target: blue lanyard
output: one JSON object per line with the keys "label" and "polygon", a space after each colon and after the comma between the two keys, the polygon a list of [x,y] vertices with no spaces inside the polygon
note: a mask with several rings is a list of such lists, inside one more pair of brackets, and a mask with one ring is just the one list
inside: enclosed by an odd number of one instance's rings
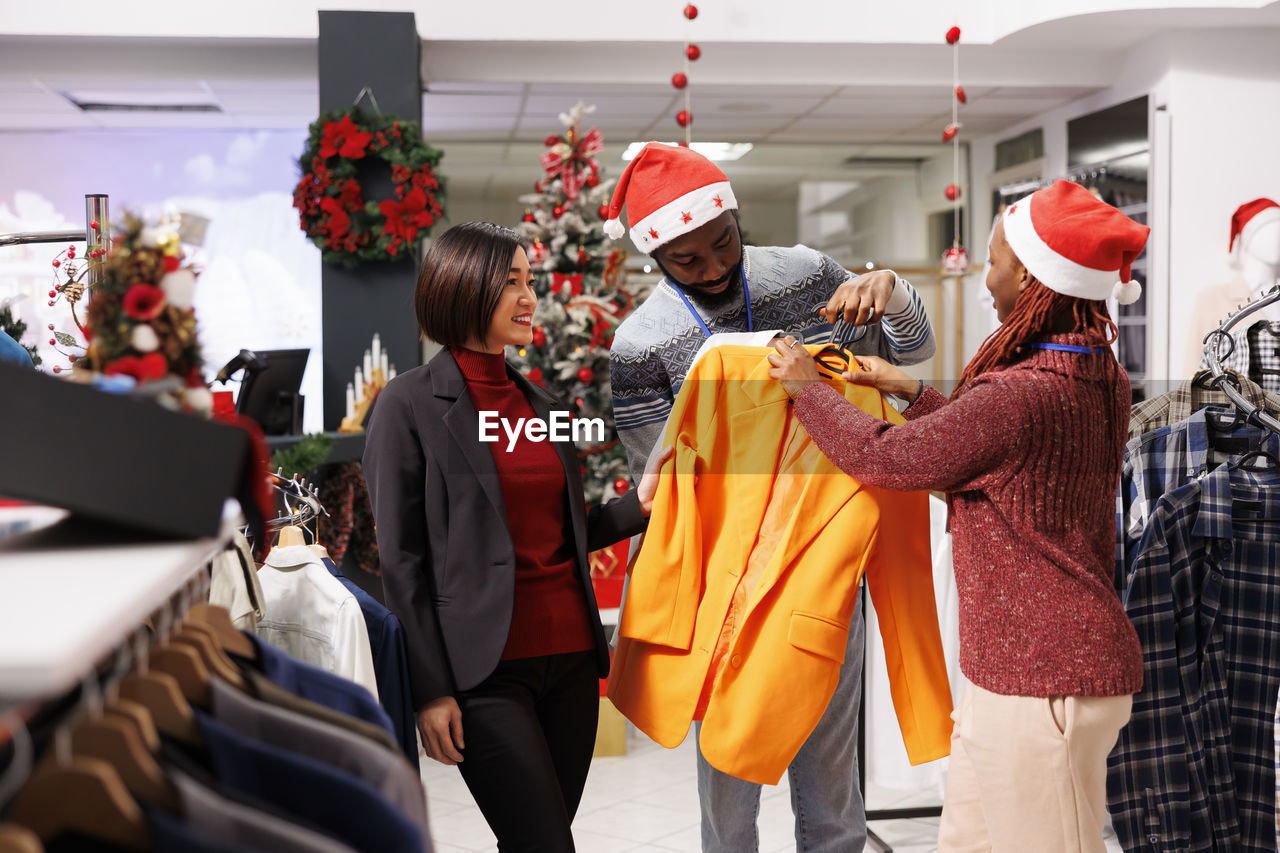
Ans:
{"label": "blue lanyard", "polygon": [[[710,337],[712,333],[696,309],[682,290],[673,283],[672,288],[700,327],[706,337]],[[750,295],[745,274],[745,268],[743,264],[740,267],[741,279],[746,307],[747,321],[747,332],[753,332],[753,324]]]}
{"label": "blue lanyard", "polygon": [[1034,343],[1024,345],[1031,349],[1049,350],[1087,354],[1101,354],[1107,351],[1107,347],[1087,347],[1075,345],[1048,343]]}

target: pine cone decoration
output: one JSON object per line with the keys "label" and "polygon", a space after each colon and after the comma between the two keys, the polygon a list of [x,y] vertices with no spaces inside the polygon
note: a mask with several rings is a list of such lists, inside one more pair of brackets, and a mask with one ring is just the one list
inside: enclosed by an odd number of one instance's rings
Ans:
{"label": "pine cone decoration", "polygon": [[120,275],[116,280],[126,289],[136,283],[141,282],[156,285],[164,274],[163,256],[158,250],[147,248],[141,248],[133,251],[123,261]]}
{"label": "pine cone decoration", "polygon": [[85,285],[79,281],[71,281],[62,287],[62,294],[69,304],[76,304],[83,296],[85,291]]}

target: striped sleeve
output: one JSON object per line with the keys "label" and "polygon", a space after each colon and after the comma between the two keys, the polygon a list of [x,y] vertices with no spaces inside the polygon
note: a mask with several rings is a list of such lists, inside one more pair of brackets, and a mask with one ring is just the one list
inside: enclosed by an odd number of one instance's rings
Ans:
{"label": "striped sleeve", "polygon": [[634,352],[624,339],[616,337],[610,355],[610,378],[616,429],[627,453],[628,465],[633,481],[638,483],[650,452],[660,437],[674,401],[674,396],[665,372],[654,353]]}
{"label": "striped sleeve", "polygon": [[927,360],[935,354],[936,344],[932,327],[919,294],[909,282],[899,277],[896,282],[894,291],[886,307],[886,312],[881,325],[891,356],[889,360],[896,364],[914,364]]}

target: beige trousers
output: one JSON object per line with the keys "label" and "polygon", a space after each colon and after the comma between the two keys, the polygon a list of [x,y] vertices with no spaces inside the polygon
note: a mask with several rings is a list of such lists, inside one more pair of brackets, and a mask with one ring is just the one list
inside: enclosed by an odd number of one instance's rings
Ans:
{"label": "beige trousers", "polygon": [[1106,760],[1131,712],[1132,696],[1102,697],[1061,696],[1042,698],[995,694],[968,683],[955,712],[949,775],[939,834],[939,853],[1032,853],[1104,853]]}

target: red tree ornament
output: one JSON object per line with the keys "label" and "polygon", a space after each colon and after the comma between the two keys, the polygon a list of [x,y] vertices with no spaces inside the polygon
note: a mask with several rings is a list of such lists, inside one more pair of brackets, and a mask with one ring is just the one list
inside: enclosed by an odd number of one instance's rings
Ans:
{"label": "red tree ornament", "polygon": [[947,31],[945,36],[946,42],[950,45],[955,45],[960,40],[961,34],[961,29],[957,26],[953,26]]}
{"label": "red tree ornament", "polygon": [[554,218],[558,219],[564,214],[565,210],[563,206],[558,204],[553,207],[552,212]]}
{"label": "red tree ornament", "polygon": [[691,61],[697,61],[701,55],[701,51],[698,45],[694,44],[689,44],[685,51],[687,59]]}
{"label": "red tree ornament", "polygon": [[673,87],[677,89],[684,89],[688,84],[688,78],[686,74],[682,72],[677,72],[672,76],[671,80]]}
{"label": "red tree ornament", "polygon": [[957,184],[953,183],[947,186],[944,191],[946,198],[950,201],[955,201],[961,197],[961,189]]}
{"label": "red tree ornament", "polygon": [[534,330],[532,338],[532,344],[536,347],[542,347],[546,345],[547,339],[545,332],[541,327]]}
{"label": "red tree ornament", "polygon": [[691,3],[684,6],[683,13],[686,18],[692,20],[698,16],[698,11],[697,6]]}
{"label": "red tree ornament", "polygon": [[522,219],[523,222],[528,223],[532,223],[536,221],[536,217],[534,215],[530,210],[526,210],[526,211]]}
{"label": "red tree ornament", "polygon": [[693,119],[692,115],[689,111],[681,110],[675,116],[676,123],[681,127],[685,127],[691,124]]}
{"label": "red tree ornament", "polygon": [[967,104],[967,96],[962,86],[957,85],[955,88],[955,95],[959,102],[963,104]]}
{"label": "red tree ornament", "polygon": [[942,142],[950,142],[956,135],[959,128],[957,124],[948,123],[944,129],[942,136]]}
{"label": "red tree ornament", "polygon": [[579,266],[585,266],[589,260],[589,256],[584,249],[580,248],[578,251],[577,259]]}
{"label": "red tree ornament", "polygon": [[970,259],[967,250],[959,246],[953,246],[945,251],[942,257],[942,265],[945,272],[955,275],[962,275],[967,271],[970,265]]}
{"label": "red tree ornament", "polygon": [[605,220],[609,220],[609,211],[607,205],[602,205],[598,208],[597,213],[600,219]]}
{"label": "red tree ornament", "polygon": [[585,182],[587,187],[592,188],[597,187],[600,181],[598,174],[594,172],[590,173],[585,180]]}
{"label": "red tree ornament", "polygon": [[622,495],[629,491],[630,483],[625,479],[620,477],[614,480],[613,486],[616,493]]}
{"label": "red tree ornament", "polygon": [[580,382],[584,384],[590,384],[595,378],[594,373],[589,367],[582,367],[577,373],[577,377]]}

